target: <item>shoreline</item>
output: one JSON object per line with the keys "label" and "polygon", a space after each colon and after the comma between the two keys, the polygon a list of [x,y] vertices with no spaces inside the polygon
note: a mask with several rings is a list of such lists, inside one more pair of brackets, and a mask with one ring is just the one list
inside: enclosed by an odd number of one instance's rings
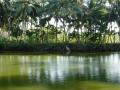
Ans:
{"label": "shoreline", "polygon": [[89,53],[104,52],[119,52],[120,50],[120,43],[110,44],[72,44],[68,43],[70,44],[0,44],[0,53],[11,52],[24,52],[28,53],[26,52],[39,53],[64,53],[68,52],[72,53],[76,52],[77,53]]}

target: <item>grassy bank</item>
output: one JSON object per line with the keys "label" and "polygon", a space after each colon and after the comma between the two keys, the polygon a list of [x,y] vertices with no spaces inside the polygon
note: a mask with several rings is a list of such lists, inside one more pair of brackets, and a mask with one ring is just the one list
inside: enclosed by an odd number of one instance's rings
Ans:
{"label": "grassy bank", "polygon": [[66,44],[68,43],[64,44],[60,43],[56,44],[36,44],[20,43],[13,43],[11,44],[0,44],[0,52],[10,52],[8,51],[13,52],[68,52],[67,48],[71,49],[70,50],[70,52],[116,52],[120,51],[120,45],[119,43],[113,44]]}

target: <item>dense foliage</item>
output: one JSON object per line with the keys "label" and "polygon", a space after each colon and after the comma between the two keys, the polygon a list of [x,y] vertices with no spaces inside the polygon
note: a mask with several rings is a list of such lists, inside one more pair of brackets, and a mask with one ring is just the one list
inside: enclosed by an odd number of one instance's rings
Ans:
{"label": "dense foliage", "polygon": [[[44,43],[96,43],[116,43],[120,42],[120,0],[1,0],[0,3],[0,42],[5,42],[7,43],[12,42],[39,43],[43,44]],[[117,25],[116,27],[114,26]]]}

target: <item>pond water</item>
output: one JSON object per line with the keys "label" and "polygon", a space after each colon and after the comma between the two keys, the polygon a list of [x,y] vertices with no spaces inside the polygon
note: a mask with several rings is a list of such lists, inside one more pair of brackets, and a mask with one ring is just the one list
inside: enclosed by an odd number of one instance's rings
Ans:
{"label": "pond water", "polygon": [[99,54],[93,53],[84,53],[82,54],[62,55],[43,54],[39,55],[0,55],[0,90],[120,90],[120,53],[97,53]]}

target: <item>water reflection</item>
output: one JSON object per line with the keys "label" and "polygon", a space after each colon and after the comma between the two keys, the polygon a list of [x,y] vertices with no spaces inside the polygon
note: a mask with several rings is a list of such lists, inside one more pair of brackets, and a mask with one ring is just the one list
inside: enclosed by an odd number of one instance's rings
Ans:
{"label": "water reflection", "polygon": [[[70,56],[52,55],[48,55],[50,56],[44,55],[34,56],[24,55],[26,56],[12,55],[8,55],[10,56],[5,55],[1,55],[0,58],[0,75],[1,77],[5,75],[6,74],[15,75],[19,75],[20,77],[25,76],[31,82],[52,82],[50,83],[59,82],[66,82],[64,81],[71,79],[83,80],[94,80],[107,82],[111,82],[120,83],[120,54],[113,54],[109,55],[104,55],[106,56],[101,55],[97,56],[98,55],[90,56],[92,55],[84,56]],[[10,74],[11,71],[8,70],[14,70],[17,72],[14,74]]]}

